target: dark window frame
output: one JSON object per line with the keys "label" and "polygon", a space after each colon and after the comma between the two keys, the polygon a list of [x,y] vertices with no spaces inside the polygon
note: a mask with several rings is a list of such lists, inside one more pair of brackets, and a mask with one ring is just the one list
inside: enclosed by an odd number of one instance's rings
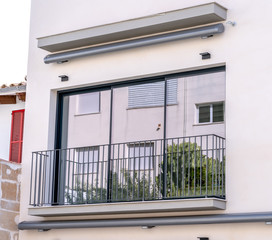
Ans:
{"label": "dark window frame", "polygon": [[[79,88],[64,90],[57,92],[56,122],[55,133],[55,149],[61,149],[62,129],[62,125],[63,117],[62,113],[64,104],[63,105],[63,100],[65,96],[69,96],[76,95],[82,93],[98,92],[109,90],[111,91],[110,104],[110,110],[109,133],[109,151],[108,156],[112,156],[111,155],[111,148],[112,144],[111,140],[112,128],[112,118],[113,96],[113,91],[115,88],[124,87],[145,83],[150,83],[162,81],[165,83],[164,94],[164,108],[163,137],[164,147],[166,140],[166,125],[167,116],[166,118],[167,100],[167,80],[170,78],[176,78],[187,77],[205,74],[220,72],[225,72],[225,66],[220,66],[222,67],[217,67],[185,72],[166,75],[157,76],[146,78],[142,78],[138,79],[119,82],[104,84],[99,84],[94,86]],[[52,202],[57,202],[59,185],[58,185],[60,180],[59,173],[61,173],[61,169],[59,169],[59,156],[56,156],[55,163],[55,180],[53,188],[55,190],[52,197]],[[111,196],[110,190],[111,186],[110,180],[112,175],[111,166],[111,161],[110,157],[109,157],[108,164],[108,179],[107,198],[110,202]],[[165,178],[163,182],[164,195],[166,195],[166,174],[164,174]],[[163,150],[163,159],[166,159],[165,147]],[[163,172],[167,173],[166,164],[164,166]]]}

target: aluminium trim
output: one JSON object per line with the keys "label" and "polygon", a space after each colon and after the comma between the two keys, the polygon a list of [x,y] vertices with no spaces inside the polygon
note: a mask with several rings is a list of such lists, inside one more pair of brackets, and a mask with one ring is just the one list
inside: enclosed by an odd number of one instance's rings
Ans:
{"label": "aluminium trim", "polygon": [[47,55],[44,59],[44,63],[48,64],[51,63],[56,63],[54,62],[60,63],[68,61],[72,59],[94,55],[111,52],[123,50],[140,47],[169,42],[172,41],[187,39],[199,37],[204,38],[211,36],[215,34],[219,34],[224,32],[224,26],[221,22],[220,24],[218,24],[202,27],[186,30],[154,36],[131,40],[99,46],[86,48],[82,49]]}
{"label": "aluminium trim", "polygon": [[217,224],[240,223],[263,222],[272,222],[272,212],[263,212],[259,213],[244,213],[228,214],[206,215],[194,216],[172,217],[165,217],[143,218],[118,219],[86,220],[68,220],[46,221],[23,221],[18,224],[18,230],[35,230],[44,231],[52,229],[61,229],[84,228],[94,228],[117,227],[127,227],[158,226],[181,225],[210,224]]}

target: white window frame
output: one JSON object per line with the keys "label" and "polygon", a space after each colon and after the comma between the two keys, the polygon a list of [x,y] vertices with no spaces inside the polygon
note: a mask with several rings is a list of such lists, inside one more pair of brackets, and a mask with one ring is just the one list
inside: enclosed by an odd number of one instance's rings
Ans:
{"label": "white window frame", "polygon": [[[196,112],[195,110],[196,114],[195,116],[196,122],[196,124],[200,124],[198,125],[204,124],[221,123],[223,123],[225,120],[225,108],[224,110],[225,102],[223,101],[219,101],[217,102],[207,103],[199,104],[195,104]],[[213,122],[213,105],[217,104],[221,104],[219,103],[223,103],[223,117],[224,117],[223,121],[215,122]],[[205,107],[208,106],[210,107],[210,121],[208,122],[204,122],[200,123],[199,120],[199,107]]]}

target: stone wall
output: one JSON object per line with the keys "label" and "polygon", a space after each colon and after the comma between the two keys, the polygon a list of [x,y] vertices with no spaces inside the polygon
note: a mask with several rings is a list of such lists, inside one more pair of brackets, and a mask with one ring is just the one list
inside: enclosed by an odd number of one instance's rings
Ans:
{"label": "stone wall", "polygon": [[0,240],[18,240],[18,231],[17,226],[19,218],[20,196],[20,183],[21,169],[21,165],[17,163],[14,163],[3,160],[0,159]]}

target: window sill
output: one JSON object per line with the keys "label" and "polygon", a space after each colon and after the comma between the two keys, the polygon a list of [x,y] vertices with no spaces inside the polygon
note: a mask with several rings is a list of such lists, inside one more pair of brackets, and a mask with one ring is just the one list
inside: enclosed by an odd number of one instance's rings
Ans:
{"label": "window sill", "polygon": [[192,125],[194,126],[204,126],[211,125],[224,124],[224,121],[220,122],[216,122],[208,123],[198,123]]}
{"label": "window sill", "polygon": [[28,214],[34,216],[42,216],[46,217],[53,216],[65,216],[88,215],[107,215],[122,214],[145,213],[152,213],[173,212],[192,211],[215,210],[226,210],[226,201],[222,199],[212,198],[200,198],[198,199],[193,199],[171,200],[152,201],[138,202],[130,202],[95,204],[76,205],[54,206],[32,207],[28,209]]}
{"label": "window sill", "polygon": [[[163,105],[158,105],[154,106],[146,106],[132,107],[128,107],[127,110],[143,109],[152,108],[161,108],[165,106]],[[177,103],[173,103],[175,104],[168,104],[166,105],[170,107],[171,106],[175,106],[179,104]]]}
{"label": "window sill", "polygon": [[92,113],[86,113],[78,114],[74,114],[75,117],[81,116],[92,115],[96,115],[102,113],[100,112],[96,112]]}

